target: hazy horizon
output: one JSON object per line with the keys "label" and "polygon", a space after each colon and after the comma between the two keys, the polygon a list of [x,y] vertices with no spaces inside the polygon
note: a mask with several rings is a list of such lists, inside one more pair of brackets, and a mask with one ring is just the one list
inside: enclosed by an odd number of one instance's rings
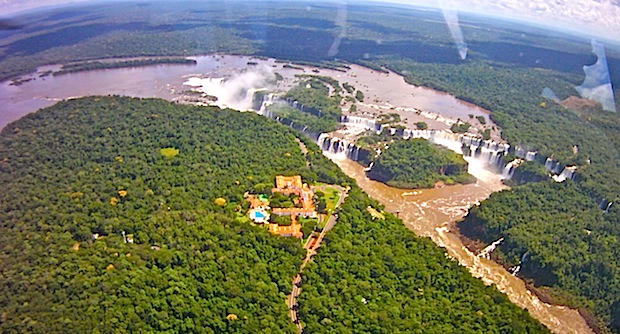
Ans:
{"label": "hazy horizon", "polygon": [[[620,15],[620,0],[605,0],[601,1],[589,0],[577,0],[569,2],[554,1],[550,0],[536,1],[501,0],[497,1],[485,0],[466,0],[462,1],[444,0],[367,0],[366,3],[393,4],[426,7],[439,9],[443,8],[463,13],[474,14],[511,21],[527,23],[533,26],[605,40],[612,41],[620,45]],[[132,2],[129,0],[0,0],[0,16],[12,17],[48,7],[67,6],[94,3]],[[316,2],[331,2],[341,4],[361,4],[344,1],[320,0]],[[157,2],[163,0],[145,0],[152,2]]]}

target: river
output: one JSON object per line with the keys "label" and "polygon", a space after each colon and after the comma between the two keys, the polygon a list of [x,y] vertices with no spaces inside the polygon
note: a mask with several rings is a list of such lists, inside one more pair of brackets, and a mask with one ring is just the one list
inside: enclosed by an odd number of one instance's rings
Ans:
{"label": "river", "polygon": [[470,173],[477,177],[478,181],[474,184],[447,186],[439,189],[405,190],[391,187],[379,182],[371,180],[367,177],[363,166],[351,160],[335,155],[326,155],[333,161],[349,176],[355,179],[360,187],[372,197],[382,203],[387,211],[398,214],[406,226],[420,236],[429,237],[438,245],[445,248],[448,255],[458,260],[461,265],[466,266],[473,275],[481,279],[487,284],[492,284],[508,296],[511,301],[522,308],[527,308],[531,315],[540,321],[553,332],[562,334],[593,333],[579,313],[575,310],[562,306],[555,306],[544,303],[528,290],[522,280],[514,276],[500,265],[490,260],[480,258],[465,248],[457,234],[451,232],[449,228],[453,222],[465,216],[469,207],[485,199],[494,192],[504,189],[499,176],[485,171],[470,160]]}
{"label": "river", "polygon": [[[164,64],[153,66],[85,71],[56,76],[46,75],[48,71],[56,71],[60,69],[59,65],[42,66],[34,73],[22,76],[23,84],[13,85],[10,81],[0,82],[0,129],[27,114],[65,99],[93,95],[119,95],[148,98],[155,97],[175,101],[191,100],[194,95],[184,94],[197,85],[208,94],[218,96],[218,104],[242,110],[252,108],[251,97],[246,94],[250,89],[265,88],[277,91],[286,91],[297,82],[296,76],[307,74],[334,77],[342,83],[349,82],[365,93],[367,102],[359,104],[359,114],[371,116],[383,112],[399,113],[410,129],[416,121],[426,121],[431,129],[446,129],[458,119],[466,119],[475,125],[476,119],[470,119],[469,114],[486,118],[486,128],[494,128],[486,110],[459,100],[453,96],[423,87],[417,87],[406,83],[403,77],[393,72],[382,73],[354,64],[345,72],[321,68],[293,66],[275,60],[248,56],[216,55],[192,57],[197,64]],[[275,78],[275,73],[281,74],[283,80],[274,85],[269,82]],[[221,86],[215,85],[218,81],[213,78],[226,79]],[[229,96],[219,96],[226,92]]]}
{"label": "river", "polygon": [[[444,129],[457,120],[469,118],[469,114],[487,119],[486,128],[494,127],[485,110],[460,101],[452,96],[422,87],[415,87],[406,83],[402,77],[393,72],[380,73],[361,66],[353,65],[345,72],[310,67],[298,68],[286,67],[272,59],[259,59],[246,56],[209,55],[196,57],[197,65],[182,65],[174,64],[81,72],[58,76],[43,76],[46,71],[59,69],[58,65],[40,67],[37,72],[21,78],[31,80],[17,86],[7,82],[0,83],[0,129],[27,114],[62,100],[80,96],[113,94],[140,97],[156,97],[174,101],[182,101],[189,82],[195,82],[204,89],[215,82],[212,78],[228,78],[224,91],[240,89],[247,108],[251,108],[251,98],[247,102],[247,92],[251,89],[266,88],[247,86],[249,80],[258,85],[267,84],[269,80],[257,79],[255,73],[279,73],[285,79],[270,89],[285,89],[295,83],[295,76],[301,74],[314,74],[332,76],[342,82],[348,82],[363,90],[366,96],[366,103],[360,105],[360,111],[369,115],[379,112],[395,112],[400,114],[407,124],[422,120],[428,123],[430,129]],[[363,167],[350,160],[332,157],[346,174],[356,179],[359,185],[372,197],[383,203],[390,212],[397,212],[408,227],[420,236],[429,237],[470,270],[474,276],[481,278],[486,284],[494,284],[516,304],[529,310],[532,315],[556,333],[592,333],[577,311],[543,303],[526,289],[524,283],[494,262],[478,258],[464,248],[457,235],[449,231],[450,224],[465,215],[470,206],[483,200],[491,194],[504,188],[499,176],[486,171],[470,159],[470,173],[477,177],[478,183],[469,185],[458,185],[414,192],[392,188],[366,178]],[[243,104],[237,104],[231,106],[242,108]],[[227,100],[222,98],[217,103]]]}

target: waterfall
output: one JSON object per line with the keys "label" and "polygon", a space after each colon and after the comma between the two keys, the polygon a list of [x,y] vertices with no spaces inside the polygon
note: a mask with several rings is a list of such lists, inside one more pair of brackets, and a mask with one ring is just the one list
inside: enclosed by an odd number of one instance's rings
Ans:
{"label": "waterfall", "polygon": [[526,161],[532,161],[536,158],[537,152],[531,151],[529,151],[527,152],[525,157]]}
{"label": "waterfall", "polygon": [[547,158],[545,162],[545,166],[546,170],[551,171],[554,165],[554,161],[552,159],[548,158]]}
{"label": "waterfall", "polygon": [[[346,127],[379,132],[388,131],[391,136],[399,135],[404,139],[421,138],[445,147],[459,154],[476,159],[493,170],[502,174],[503,179],[510,179],[513,175],[516,168],[524,161],[533,161],[538,159],[538,151],[529,151],[521,147],[512,147],[507,143],[503,143],[490,140],[486,140],[466,134],[456,134],[446,130],[434,130],[404,129],[392,128],[387,125],[378,123],[375,119],[357,116],[341,115],[339,119],[340,123]],[[269,106],[280,101],[285,102],[294,108],[320,117],[322,114],[320,110],[305,106],[297,101],[292,101],[288,99],[283,100],[276,94],[263,91],[253,91],[254,106],[259,114],[272,118],[282,123],[289,122],[282,119],[269,110]],[[301,131],[310,137],[316,139],[317,143],[321,149],[334,154],[341,154],[355,161],[359,161],[360,155],[360,148],[354,144],[338,138],[330,138],[328,134],[323,133],[319,134],[306,132],[308,127],[304,125]],[[575,179],[576,166],[566,166],[547,156],[544,165],[546,170],[553,174],[552,178],[557,182],[562,182],[568,179]],[[516,159],[504,165],[504,158],[510,151],[521,159]],[[291,120],[289,126],[294,127],[294,121]]]}
{"label": "waterfall", "polygon": [[515,277],[521,269],[521,268],[523,264],[527,258],[528,252],[525,252],[520,259],[520,260],[519,264],[509,269],[511,270],[509,270]]}
{"label": "waterfall", "polygon": [[478,255],[478,257],[484,258],[488,260],[490,260],[490,255],[496,248],[504,239],[503,237],[499,239],[492,243],[481,251]]}
{"label": "waterfall", "polygon": [[324,149],[325,141],[328,137],[329,138],[328,134],[324,133],[321,133],[318,138],[317,143],[317,144],[321,149],[322,150],[326,150]]}
{"label": "waterfall", "polygon": [[553,179],[557,182],[562,182],[568,179],[574,179],[575,172],[576,170],[576,166],[567,166],[563,168],[562,172],[557,175],[552,176]]}
{"label": "waterfall", "polygon": [[614,203],[615,202],[609,202],[607,206],[606,207],[605,212],[608,213],[609,213],[609,210]]}
{"label": "waterfall", "polygon": [[502,172],[502,176],[506,179],[511,179],[514,174],[515,169],[525,160],[520,159],[516,159],[508,163],[504,167]]}

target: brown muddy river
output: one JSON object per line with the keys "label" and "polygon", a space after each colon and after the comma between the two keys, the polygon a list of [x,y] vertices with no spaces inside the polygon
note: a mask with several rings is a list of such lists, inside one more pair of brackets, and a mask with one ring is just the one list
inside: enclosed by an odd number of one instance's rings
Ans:
{"label": "brown muddy river", "polygon": [[[182,98],[184,90],[190,89],[185,83],[194,79],[209,82],[209,78],[233,77],[232,84],[235,80],[247,82],[248,77],[236,75],[248,68],[248,61],[257,62],[262,67],[281,74],[286,79],[274,89],[285,89],[293,84],[296,74],[305,73],[334,76],[341,82],[349,82],[364,90],[369,102],[359,108],[369,113],[381,111],[397,112],[412,122],[417,119],[427,121],[431,129],[441,129],[449,127],[447,122],[466,117],[471,114],[488,118],[486,111],[458,100],[452,96],[421,87],[412,87],[395,73],[382,74],[354,64],[346,73],[314,68],[296,69],[286,68],[272,59],[260,60],[242,56],[211,55],[196,57],[197,65],[164,65],[134,68],[100,70],[57,76],[40,77],[44,72],[51,69],[57,70],[59,66],[41,67],[38,72],[24,77],[34,79],[16,87],[7,82],[0,83],[0,129],[23,116],[61,100],[79,96],[113,94],[140,97],[158,97],[173,101]],[[552,306],[541,302],[526,289],[523,282],[492,261],[481,259],[465,249],[456,235],[448,230],[449,224],[464,216],[470,206],[487,198],[491,193],[503,189],[499,176],[477,168],[475,162],[470,161],[470,172],[480,180],[476,184],[451,186],[440,189],[413,191],[396,189],[368,179],[361,165],[346,159],[334,159],[346,174],[356,179],[359,185],[372,197],[383,203],[390,212],[400,211],[400,216],[408,227],[420,236],[429,237],[470,270],[474,276],[481,278],[486,284],[494,284],[516,304],[529,310],[531,314],[556,333],[592,333],[578,313],[565,307]],[[415,110],[429,114],[420,116]]]}
{"label": "brown muddy river", "polygon": [[[403,78],[395,73],[380,73],[358,65],[351,65],[351,69],[345,72],[311,67],[288,67],[274,59],[259,59],[248,56],[214,55],[192,57],[198,64],[170,64],[129,68],[97,70],[73,73],[59,76],[43,75],[48,70],[56,71],[60,69],[59,65],[43,66],[35,73],[23,76],[22,79],[32,79],[19,85],[12,85],[10,81],[0,82],[0,129],[27,114],[65,99],[93,95],[119,95],[148,98],[155,97],[175,101],[183,98],[183,92],[192,88],[186,84],[191,81],[200,82],[200,78],[227,78],[227,84],[221,87],[212,87],[217,91],[206,91],[212,95],[219,95],[218,90],[232,91],[253,88],[266,88],[277,91],[286,91],[297,82],[296,75],[306,74],[331,76],[342,82],[349,82],[365,92],[369,103],[360,105],[360,110],[371,112],[399,112],[412,125],[414,121],[421,120],[428,122],[431,129],[445,129],[450,127],[445,122],[468,118],[469,114],[485,117],[488,127],[493,126],[487,111],[459,100],[453,96],[423,87],[417,87],[407,84]],[[285,79],[274,86],[267,83],[267,76],[275,77],[275,73],[281,74]],[[251,107],[251,97],[249,105],[237,103],[226,105],[237,109],[247,109]],[[415,110],[424,112],[425,117],[416,114]],[[244,75],[252,72],[255,75]],[[248,62],[255,64],[251,67]]]}
{"label": "brown muddy river", "polygon": [[355,179],[360,187],[372,197],[384,204],[387,211],[394,213],[398,212],[405,225],[420,236],[429,237],[438,245],[445,248],[448,255],[458,260],[461,265],[466,266],[474,276],[480,278],[487,284],[496,285],[498,289],[507,295],[512,302],[523,308],[527,308],[532,316],[540,321],[555,333],[593,333],[578,312],[567,307],[550,305],[542,302],[526,288],[522,280],[514,276],[495,262],[478,257],[466,249],[456,234],[449,231],[448,226],[466,214],[469,207],[485,199],[492,193],[504,189],[499,177],[471,165],[469,172],[478,178],[477,184],[448,186],[440,189],[406,190],[390,187],[380,182],[371,180],[365,175],[364,167],[349,159],[328,155],[347,175]]}

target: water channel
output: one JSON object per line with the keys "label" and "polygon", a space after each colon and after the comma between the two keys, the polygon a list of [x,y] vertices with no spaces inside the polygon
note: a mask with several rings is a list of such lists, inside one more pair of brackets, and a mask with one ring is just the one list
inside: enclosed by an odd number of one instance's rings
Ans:
{"label": "water channel", "polygon": [[355,179],[360,187],[372,197],[384,204],[387,211],[394,213],[398,212],[405,225],[420,236],[429,237],[438,245],[445,248],[448,255],[458,260],[461,265],[466,266],[473,275],[481,279],[487,284],[495,284],[500,291],[506,294],[513,303],[528,310],[532,316],[540,321],[555,333],[594,333],[577,311],[567,307],[550,305],[542,302],[526,288],[524,282],[493,261],[480,258],[465,248],[458,235],[450,231],[450,226],[465,215],[469,207],[485,199],[492,193],[504,189],[499,177],[481,169],[470,161],[470,173],[477,177],[478,181],[474,184],[447,186],[439,189],[407,190],[390,187],[380,182],[371,180],[367,177],[363,166],[351,160],[334,155],[328,155],[347,175]]}
{"label": "water channel", "polygon": [[[122,95],[138,97],[157,97],[175,101],[182,99],[185,91],[191,88],[186,84],[194,78],[205,79],[239,76],[249,67],[248,62],[257,63],[263,72],[281,74],[286,80],[269,88],[282,89],[293,84],[296,74],[306,73],[332,76],[342,82],[349,82],[364,90],[368,102],[361,109],[368,113],[397,111],[411,122],[416,121],[416,117],[425,117],[431,128],[444,129],[458,118],[464,119],[470,114],[488,119],[487,111],[458,100],[452,96],[421,87],[411,86],[395,73],[381,73],[356,65],[346,72],[313,68],[288,68],[272,59],[258,59],[242,56],[209,55],[196,58],[197,65],[163,65],[133,68],[101,70],[75,73],[61,76],[42,76],[47,70],[58,70],[60,66],[47,66],[24,78],[33,79],[20,85],[13,85],[9,82],[0,83],[0,129],[25,115],[64,99],[92,95]],[[372,197],[383,203],[389,211],[399,213],[405,224],[420,236],[429,237],[478,277],[488,284],[494,284],[516,304],[529,310],[532,315],[556,333],[593,333],[578,312],[565,307],[553,306],[543,303],[526,289],[524,283],[494,262],[479,258],[464,248],[457,235],[449,231],[451,223],[465,215],[469,207],[485,199],[492,193],[504,189],[499,176],[485,170],[470,160],[470,171],[478,180],[477,184],[451,186],[438,189],[412,191],[393,188],[367,178],[362,166],[345,158],[331,157],[346,174],[356,179],[359,185]],[[259,80],[255,83],[267,84],[268,80],[263,81]],[[421,116],[415,111],[423,111],[426,115]],[[260,87],[229,87],[245,89]],[[236,80],[242,83],[248,80]]]}

